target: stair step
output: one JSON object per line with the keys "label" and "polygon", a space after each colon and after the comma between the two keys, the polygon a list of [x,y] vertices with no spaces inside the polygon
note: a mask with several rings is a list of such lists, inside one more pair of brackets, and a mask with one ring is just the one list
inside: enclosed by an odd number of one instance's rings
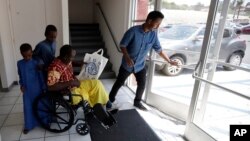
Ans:
{"label": "stair step", "polygon": [[116,75],[114,71],[109,71],[105,72],[105,70],[101,75],[99,79],[105,79],[116,78]]}
{"label": "stair step", "polygon": [[71,29],[70,27],[70,32],[77,32],[82,31],[86,31],[90,32],[99,31],[99,29],[97,28],[92,27],[92,28],[83,27],[75,28],[77,27],[72,27]]}
{"label": "stair step", "polygon": [[[108,61],[104,69],[104,71],[108,71],[112,69],[112,64]],[[74,67],[73,71],[74,70],[75,71],[73,72],[80,73],[81,69],[81,67]]]}
{"label": "stair step", "polygon": [[[79,61],[83,60],[83,59],[85,56],[85,54],[81,52],[82,53],[76,54],[76,56],[74,58],[75,61]],[[109,56],[104,52],[103,56],[107,58],[109,58]],[[88,53],[88,52],[87,51],[87,53]]]}
{"label": "stair step", "polygon": [[[75,48],[76,52],[76,56],[84,56],[86,52],[87,53],[91,53],[90,54],[94,52],[95,52],[101,48],[90,47],[92,48],[86,48],[80,49],[82,48],[78,49],[80,48]],[[104,48],[103,47],[104,51],[105,52],[106,52],[106,49]],[[104,52],[104,56],[107,56],[105,55],[106,53],[105,54]]]}
{"label": "stair step", "polygon": [[78,42],[76,43],[72,42],[72,47],[75,48],[83,48],[84,49],[86,47],[97,47],[102,48],[104,46],[104,42]]}
{"label": "stair step", "polygon": [[93,35],[91,36],[96,35],[100,35],[100,31],[98,30],[93,31],[81,30],[83,31],[79,30],[81,31],[71,31],[70,33],[72,37],[77,36],[90,36]]}
{"label": "stair step", "polygon": [[[115,78],[116,76],[114,71],[112,71],[104,69],[104,70],[101,75],[99,79],[100,79]],[[80,73],[81,68],[77,67],[72,68],[74,69],[74,74],[77,75]]]}
{"label": "stair step", "polygon": [[71,42],[73,43],[84,42],[94,42],[92,41],[97,42],[101,42],[102,41],[102,37],[100,36],[95,35],[93,36],[81,36],[83,37],[79,36],[75,36],[71,38]]}
{"label": "stair step", "polygon": [[[105,43],[103,41],[99,28],[99,24],[70,24],[70,34],[72,47],[76,50],[76,55],[74,59],[74,61],[82,61],[86,53],[90,53],[90,54],[100,49],[100,48],[104,49],[104,56],[108,58],[107,51],[105,47]],[[114,71],[112,71],[112,65],[109,60],[100,77],[100,79],[115,78],[116,76]],[[73,67],[74,71],[74,74],[77,75],[80,73],[81,67]]]}
{"label": "stair step", "polygon": [[86,29],[95,28],[95,29],[98,28],[99,30],[99,24],[97,23],[93,23],[95,24],[69,24],[70,29],[75,28],[88,28]]}
{"label": "stair step", "polygon": [[[97,46],[92,46],[94,47],[73,47],[74,50],[76,50],[76,56],[82,56],[86,53],[90,53],[90,54],[94,52],[99,50],[101,48]],[[104,49],[103,47],[102,49]]]}

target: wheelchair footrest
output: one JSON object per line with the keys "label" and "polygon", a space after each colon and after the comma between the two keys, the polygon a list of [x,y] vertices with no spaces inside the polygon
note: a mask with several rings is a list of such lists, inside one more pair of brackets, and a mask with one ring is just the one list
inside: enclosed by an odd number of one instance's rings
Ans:
{"label": "wheelchair footrest", "polygon": [[106,111],[101,104],[97,103],[99,104],[96,104],[93,108],[93,113],[95,116],[101,123],[106,129],[117,123],[117,122],[111,113]]}

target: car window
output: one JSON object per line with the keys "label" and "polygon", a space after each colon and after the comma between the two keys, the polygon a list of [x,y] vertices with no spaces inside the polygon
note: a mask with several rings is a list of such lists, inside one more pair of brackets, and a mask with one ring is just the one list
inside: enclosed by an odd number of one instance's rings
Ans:
{"label": "car window", "polygon": [[181,40],[186,39],[192,35],[198,28],[193,26],[188,26],[176,25],[178,26],[173,26],[167,29],[166,30],[166,31],[160,33],[159,36],[161,38],[168,39]]}
{"label": "car window", "polygon": [[[196,35],[199,36],[204,36],[205,34],[205,28],[200,29],[202,30]],[[217,34],[217,28],[214,28],[212,35],[212,38],[215,38]]]}
{"label": "car window", "polygon": [[[231,37],[232,33],[232,30],[231,30],[227,28],[225,28],[223,34],[223,38],[226,38]],[[214,38],[218,37],[217,36],[218,27],[217,29],[216,27],[213,33]]]}
{"label": "car window", "polygon": [[199,36],[204,36],[205,32],[205,28],[204,28],[196,35]]}
{"label": "car window", "polygon": [[231,33],[230,33],[229,29],[224,29],[223,38],[225,38],[230,37]]}

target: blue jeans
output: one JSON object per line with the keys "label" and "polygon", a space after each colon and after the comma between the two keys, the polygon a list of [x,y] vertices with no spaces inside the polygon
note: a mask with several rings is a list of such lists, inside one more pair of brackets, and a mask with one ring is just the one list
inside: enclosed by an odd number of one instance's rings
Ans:
{"label": "blue jeans", "polygon": [[129,72],[126,70],[121,66],[119,70],[119,73],[117,77],[116,82],[115,82],[109,95],[109,100],[112,102],[114,102],[118,91],[120,88],[124,83],[128,76],[132,73],[135,75],[137,83],[136,95],[134,101],[134,103],[140,102],[145,88],[146,80],[146,69],[145,67],[140,71],[136,73],[130,72]]}

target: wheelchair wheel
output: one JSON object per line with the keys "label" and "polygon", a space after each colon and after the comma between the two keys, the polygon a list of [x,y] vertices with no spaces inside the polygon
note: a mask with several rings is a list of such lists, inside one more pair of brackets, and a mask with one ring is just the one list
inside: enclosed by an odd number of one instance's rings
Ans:
{"label": "wheelchair wheel", "polygon": [[77,123],[76,129],[77,133],[81,135],[87,135],[88,134],[90,130],[89,131],[89,127],[87,123],[79,123],[78,125]]}
{"label": "wheelchair wheel", "polygon": [[74,113],[72,109],[69,105],[63,98],[59,96],[55,96],[52,94],[42,94],[36,98],[33,104],[33,111],[35,116],[42,127],[49,131],[56,133],[60,133],[66,131],[73,125],[74,119]]}

